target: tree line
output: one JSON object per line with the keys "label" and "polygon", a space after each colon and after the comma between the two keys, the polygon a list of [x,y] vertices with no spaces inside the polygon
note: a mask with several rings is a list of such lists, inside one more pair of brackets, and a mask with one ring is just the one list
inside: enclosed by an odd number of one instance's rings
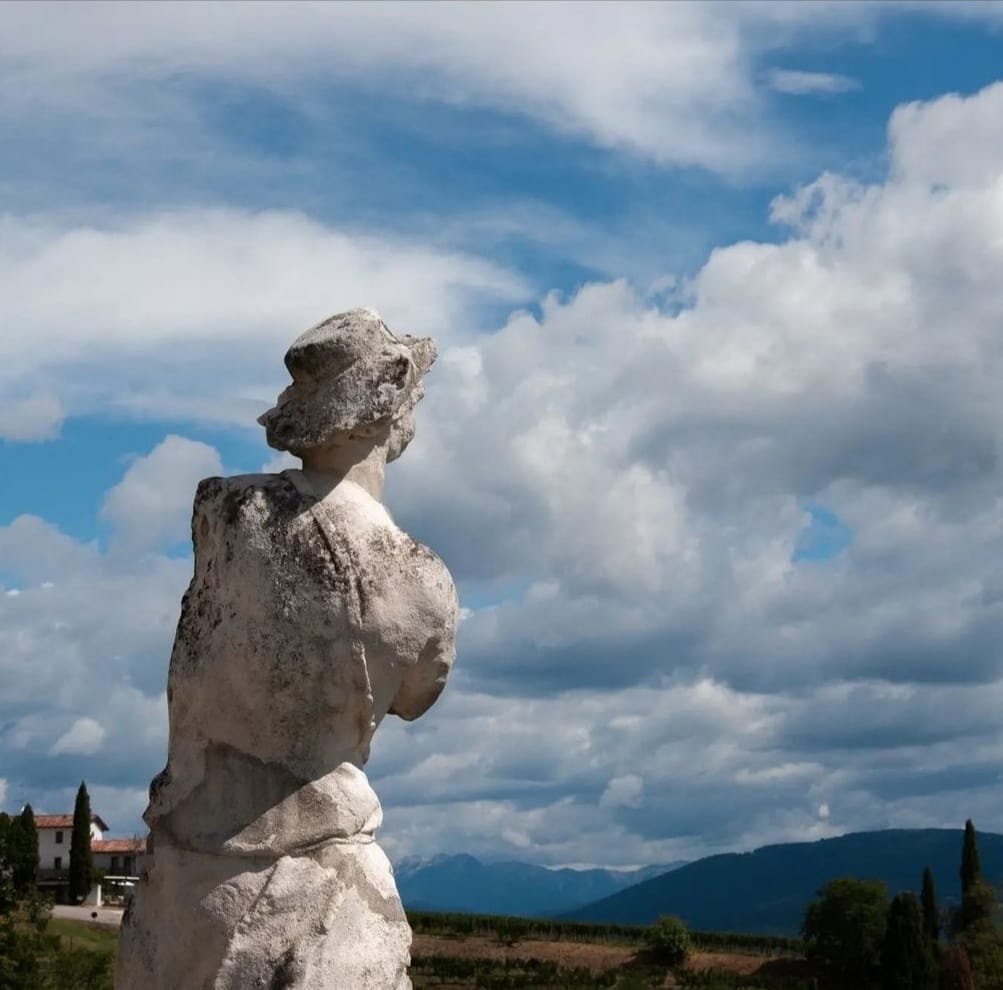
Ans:
{"label": "tree line", "polygon": [[939,907],[931,869],[924,868],[919,898],[912,892],[899,892],[889,901],[885,885],[879,881],[842,877],[824,885],[806,909],[803,928],[806,956],[838,979],[862,990],[1003,990],[1003,940],[996,922],[997,897],[995,889],[982,876],[975,827],[970,819],[965,824],[960,863],[961,903],[949,912]]}
{"label": "tree line", "polygon": [[39,866],[38,836],[31,804],[25,806],[20,815],[12,817],[0,812],[0,912],[4,912],[16,900],[37,887]]}

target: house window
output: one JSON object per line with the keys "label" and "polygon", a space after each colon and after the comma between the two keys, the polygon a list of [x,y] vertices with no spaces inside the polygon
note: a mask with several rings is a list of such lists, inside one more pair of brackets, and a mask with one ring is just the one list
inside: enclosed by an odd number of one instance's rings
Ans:
{"label": "house window", "polygon": [[116,855],[111,857],[110,869],[113,873],[117,873],[119,869],[119,859]]}
{"label": "house window", "polygon": [[63,844],[64,838],[64,831],[56,831],[55,836],[55,844]]}
{"label": "house window", "polygon": [[59,871],[62,867],[62,857],[58,856],[54,858],[54,868]]}
{"label": "house window", "polygon": [[124,860],[123,872],[127,875],[133,875],[134,871],[134,862],[133,857],[127,855]]}

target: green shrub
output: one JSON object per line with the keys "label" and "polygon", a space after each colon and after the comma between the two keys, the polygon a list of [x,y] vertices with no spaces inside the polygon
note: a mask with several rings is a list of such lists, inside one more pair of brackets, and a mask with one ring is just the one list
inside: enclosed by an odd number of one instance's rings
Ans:
{"label": "green shrub", "polygon": [[670,966],[681,965],[689,956],[691,949],[691,940],[689,931],[683,921],[675,916],[661,916],[649,931],[647,940],[649,949],[654,957]]}

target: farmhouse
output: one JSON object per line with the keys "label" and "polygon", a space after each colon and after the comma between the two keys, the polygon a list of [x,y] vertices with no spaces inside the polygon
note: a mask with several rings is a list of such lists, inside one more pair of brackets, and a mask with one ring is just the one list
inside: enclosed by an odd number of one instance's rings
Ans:
{"label": "farmhouse", "polygon": [[[61,903],[68,895],[70,850],[73,821],[73,814],[39,815],[34,818],[38,836],[39,858],[39,887]],[[91,847],[94,868],[109,877],[131,882],[143,874],[147,866],[147,842],[145,838],[104,838],[109,826],[97,815],[92,815],[90,825]]]}
{"label": "farmhouse", "polygon": [[[60,889],[67,887],[69,876],[69,855],[73,822],[73,814],[62,814],[58,815],[35,815],[35,824],[38,836],[39,858],[39,887],[59,896]],[[98,815],[92,815],[90,828],[92,845],[95,840],[100,840],[108,827]]]}
{"label": "farmhouse", "polygon": [[147,842],[145,838],[134,837],[131,838],[92,839],[91,846],[94,868],[111,877],[132,878],[141,877],[146,868],[147,852]]}

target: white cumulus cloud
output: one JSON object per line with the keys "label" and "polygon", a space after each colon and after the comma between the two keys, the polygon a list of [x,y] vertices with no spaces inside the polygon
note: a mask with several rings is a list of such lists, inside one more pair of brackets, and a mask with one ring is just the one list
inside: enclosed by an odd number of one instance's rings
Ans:
{"label": "white cumulus cloud", "polygon": [[101,511],[102,518],[113,524],[117,541],[133,553],[184,539],[188,531],[194,489],[201,479],[222,474],[223,468],[218,452],[208,444],[169,434],[147,455],[135,459],[129,466],[120,482],[107,493]]}
{"label": "white cumulus cloud", "polygon": [[338,230],[296,213],[193,210],[127,219],[97,226],[72,226],[10,216],[0,220],[0,324],[18,329],[0,336],[0,384],[43,374],[54,382],[63,403],[75,413],[113,404],[141,413],[253,422],[286,377],[275,360],[295,334],[327,315],[359,305],[376,303],[392,325],[409,331],[441,334],[444,327],[470,331],[473,302],[522,299],[525,288],[520,278],[495,265],[470,256],[362,232]]}
{"label": "white cumulus cloud", "polygon": [[106,734],[104,727],[95,719],[88,717],[76,719],[69,728],[53,745],[50,750],[51,755],[70,754],[88,756],[92,755],[99,750]]}
{"label": "white cumulus cloud", "polygon": [[626,774],[611,779],[599,799],[600,807],[612,808],[621,807],[639,807],[643,799],[643,780],[638,774]]}
{"label": "white cumulus cloud", "polygon": [[64,417],[62,405],[56,396],[47,392],[35,392],[27,397],[7,402],[0,401],[0,439],[18,442],[35,442],[58,438]]}

